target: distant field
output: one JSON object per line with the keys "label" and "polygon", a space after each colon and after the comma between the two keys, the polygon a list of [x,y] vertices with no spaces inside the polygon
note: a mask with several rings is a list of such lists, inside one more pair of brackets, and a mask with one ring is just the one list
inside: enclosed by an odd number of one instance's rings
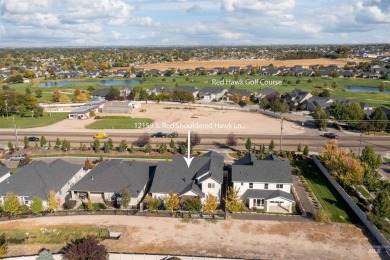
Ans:
{"label": "distant field", "polygon": [[222,60],[200,61],[184,61],[155,64],[140,65],[136,67],[148,69],[156,69],[165,70],[169,68],[184,69],[194,69],[198,67],[203,67],[206,69],[211,69],[217,67],[242,66],[252,65],[253,66],[266,66],[272,63],[273,65],[278,66],[287,66],[302,65],[307,67],[310,65],[318,65],[316,64],[327,66],[325,65],[336,64],[340,66],[344,66],[347,62],[347,60],[329,59],[322,58],[320,59],[313,59],[291,60],[281,60],[265,59],[243,60]]}
{"label": "distant field", "polygon": [[21,117],[17,115],[13,116],[14,115],[10,115],[8,119],[5,117],[0,117],[0,124],[1,128],[14,128],[14,124],[16,124],[16,127],[21,129],[28,128],[40,127],[50,125],[58,122],[67,118],[67,113],[57,112],[53,113],[51,113],[51,117],[50,118],[49,113],[44,113],[43,117],[34,118],[30,117]]}
{"label": "distant field", "polygon": [[86,128],[91,129],[135,129],[144,128],[146,127],[148,123],[152,123],[154,121],[153,120],[146,118],[116,118],[112,119],[99,119],[96,121],[86,126]]}

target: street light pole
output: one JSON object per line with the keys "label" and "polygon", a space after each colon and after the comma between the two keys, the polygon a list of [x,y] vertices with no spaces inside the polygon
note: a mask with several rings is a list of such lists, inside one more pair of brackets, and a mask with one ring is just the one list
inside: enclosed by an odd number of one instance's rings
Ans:
{"label": "street light pole", "polygon": [[8,102],[9,101],[5,100],[6,114],[7,120],[8,118]]}
{"label": "street light pole", "polygon": [[283,115],[281,115],[281,127],[280,142],[280,148],[279,153],[281,153],[282,149],[282,143],[283,129]]}
{"label": "street light pole", "polygon": [[14,124],[15,133],[16,145],[16,149],[17,151],[19,146],[18,145],[18,134],[16,126],[16,124]]}

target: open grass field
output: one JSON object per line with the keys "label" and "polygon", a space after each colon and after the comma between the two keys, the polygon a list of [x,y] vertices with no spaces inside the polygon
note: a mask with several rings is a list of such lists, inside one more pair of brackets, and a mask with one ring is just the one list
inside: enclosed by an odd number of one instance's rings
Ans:
{"label": "open grass field", "polygon": [[327,213],[330,218],[333,222],[347,223],[356,222],[357,220],[353,213],[348,206],[337,192],[331,185],[329,182],[312,161],[294,161],[292,164],[306,180],[312,190],[322,206]]}
{"label": "open grass field", "polygon": [[10,115],[9,118],[4,117],[0,117],[0,124],[1,128],[14,128],[16,123],[16,127],[21,129],[28,128],[40,127],[50,125],[63,120],[67,118],[67,113],[57,112],[56,113],[52,112],[50,118],[49,113],[44,113],[43,117],[34,118],[32,117],[21,117],[16,115],[14,116]]}
{"label": "open grass field", "polygon": [[[312,59],[290,60],[281,60],[265,59],[243,60],[221,60],[199,61],[182,61],[165,63],[155,64],[140,65],[135,68],[154,69],[165,70],[169,68],[184,69],[194,69],[199,67],[203,67],[206,69],[212,69],[216,67],[243,66],[247,66],[249,65],[256,66],[267,66],[272,63],[274,65],[278,67],[281,66],[287,66],[302,65],[307,67],[310,65],[318,65],[316,64],[327,66],[327,65],[336,64],[340,66],[344,66],[349,60],[337,59],[330,59],[321,58],[317,59]],[[126,69],[131,69],[129,68],[123,68]]]}
{"label": "open grass field", "polygon": [[91,129],[138,129],[147,127],[147,125],[153,122],[153,120],[146,118],[132,118],[128,117],[130,118],[123,118],[103,119],[99,119],[96,121],[86,126],[86,128]]}

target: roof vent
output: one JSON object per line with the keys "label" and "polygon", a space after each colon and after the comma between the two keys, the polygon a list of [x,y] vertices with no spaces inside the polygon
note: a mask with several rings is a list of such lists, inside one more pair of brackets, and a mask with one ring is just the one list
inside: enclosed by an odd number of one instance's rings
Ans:
{"label": "roof vent", "polygon": [[94,179],[92,174],[91,177],[92,182]]}

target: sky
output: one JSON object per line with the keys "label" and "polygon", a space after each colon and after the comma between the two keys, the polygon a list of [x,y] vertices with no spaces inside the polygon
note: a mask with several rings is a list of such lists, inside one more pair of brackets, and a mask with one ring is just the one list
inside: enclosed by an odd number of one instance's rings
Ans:
{"label": "sky", "polygon": [[179,46],[238,45],[324,44],[390,43],[390,0],[205,0],[48,0],[0,0],[0,47],[40,47],[73,46]]}

